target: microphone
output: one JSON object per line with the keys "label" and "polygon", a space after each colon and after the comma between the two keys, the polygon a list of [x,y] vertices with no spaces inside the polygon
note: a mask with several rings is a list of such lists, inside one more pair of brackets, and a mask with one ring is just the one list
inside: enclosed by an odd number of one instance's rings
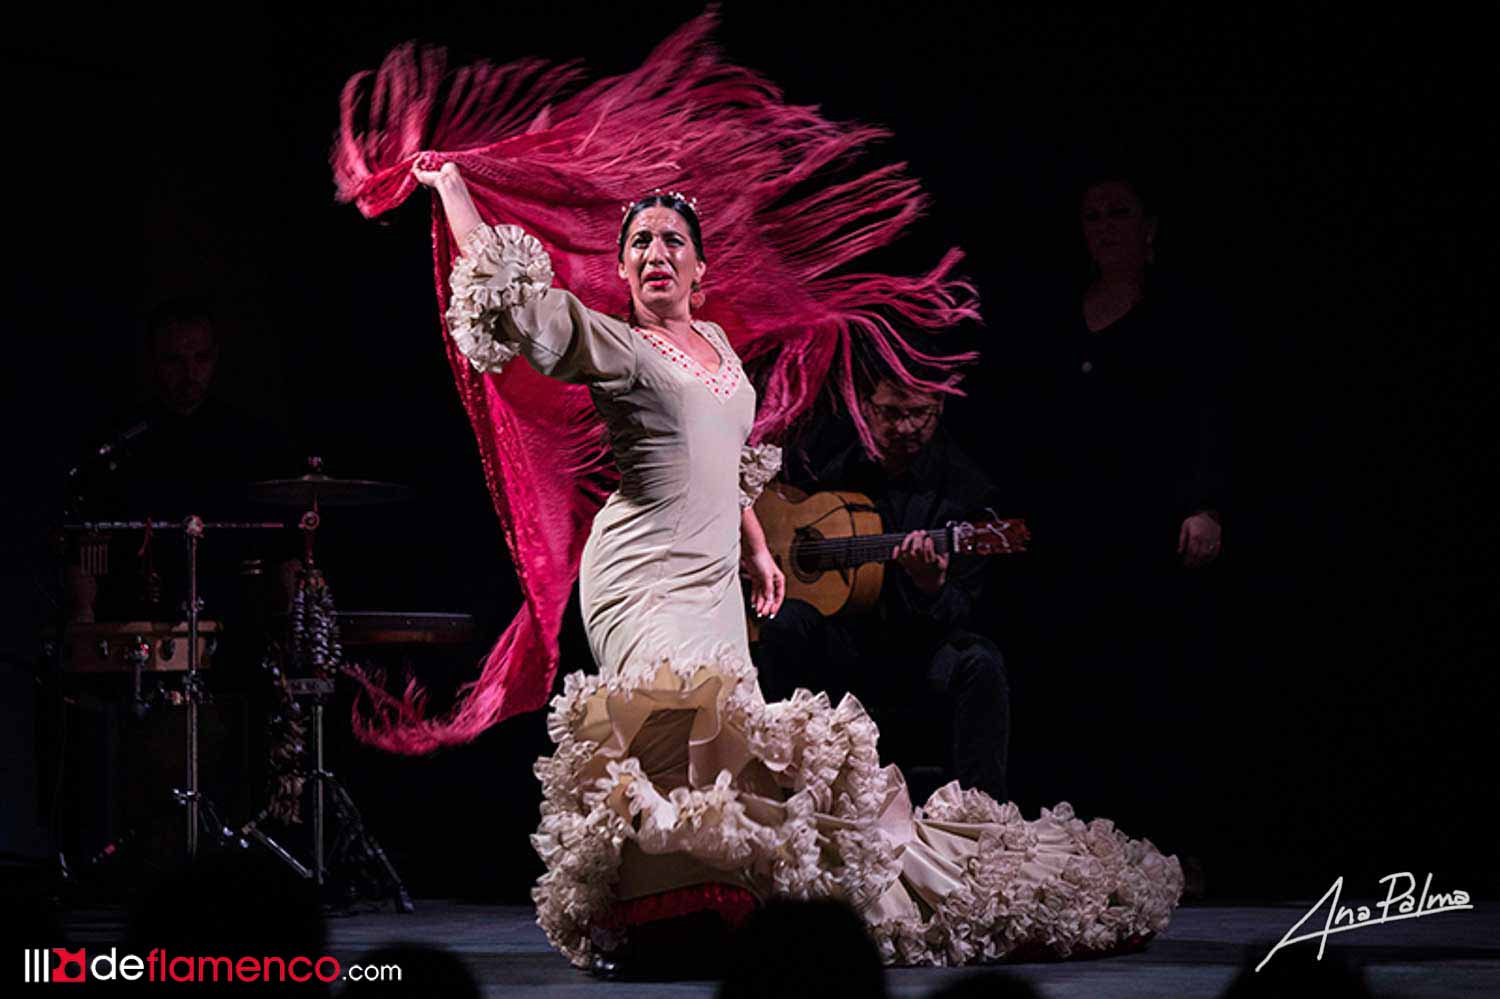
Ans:
{"label": "microphone", "polygon": [[80,474],[85,463],[89,461],[107,459],[135,439],[151,429],[152,424],[151,420],[142,420],[119,433],[112,439],[92,450],[84,461],[70,468],[67,474],[69,478],[75,478]]}
{"label": "microphone", "polygon": [[115,439],[100,446],[95,452],[95,456],[101,458],[107,457],[117,449],[125,445],[150,429],[151,424],[150,420],[143,420],[118,434]]}

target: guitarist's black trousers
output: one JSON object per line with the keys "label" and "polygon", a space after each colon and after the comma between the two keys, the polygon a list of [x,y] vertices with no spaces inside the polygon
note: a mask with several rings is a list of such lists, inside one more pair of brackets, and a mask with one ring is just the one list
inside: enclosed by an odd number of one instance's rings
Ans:
{"label": "guitarist's black trousers", "polygon": [[760,640],[753,651],[763,694],[768,701],[786,699],[797,687],[826,693],[834,705],[847,692],[858,698],[881,728],[881,758],[894,761],[905,768],[937,764],[965,787],[980,789],[998,801],[1008,801],[1006,778],[1010,722],[1010,695],[1003,656],[992,642],[972,632],[955,629],[939,635],[892,635],[872,621],[824,617],[808,603],[790,598],[772,619],[760,622]]}

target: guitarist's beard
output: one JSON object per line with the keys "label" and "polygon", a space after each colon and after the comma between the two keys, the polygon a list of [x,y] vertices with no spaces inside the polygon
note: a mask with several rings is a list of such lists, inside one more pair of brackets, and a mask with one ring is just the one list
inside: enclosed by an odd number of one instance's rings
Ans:
{"label": "guitarist's beard", "polygon": [[883,449],[882,464],[902,469],[908,468],[915,463],[926,443],[921,437],[901,436],[878,442]]}

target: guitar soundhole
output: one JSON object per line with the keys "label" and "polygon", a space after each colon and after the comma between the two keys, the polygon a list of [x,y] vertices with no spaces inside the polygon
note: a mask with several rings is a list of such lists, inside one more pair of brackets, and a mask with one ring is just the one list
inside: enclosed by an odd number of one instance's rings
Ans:
{"label": "guitar soundhole", "polygon": [[796,530],[791,546],[790,562],[793,575],[803,583],[811,583],[817,580],[824,570],[819,564],[818,555],[807,550],[806,543],[821,541],[823,536],[815,528],[805,527]]}

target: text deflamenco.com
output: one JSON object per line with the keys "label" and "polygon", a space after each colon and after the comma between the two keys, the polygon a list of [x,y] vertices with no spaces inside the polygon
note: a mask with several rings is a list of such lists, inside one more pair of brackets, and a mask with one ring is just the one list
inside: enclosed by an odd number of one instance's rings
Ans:
{"label": "text deflamenco.com", "polygon": [[24,951],[24,983],[128,982],[297,984],[315,982],[402,982],[402,968],[395,964],[344,964],[332,956],[219,956],[172,954],[162,948],[153,948],[145,955],[119,952],[118,947],[90,954],[86,949],[41,948]]}

